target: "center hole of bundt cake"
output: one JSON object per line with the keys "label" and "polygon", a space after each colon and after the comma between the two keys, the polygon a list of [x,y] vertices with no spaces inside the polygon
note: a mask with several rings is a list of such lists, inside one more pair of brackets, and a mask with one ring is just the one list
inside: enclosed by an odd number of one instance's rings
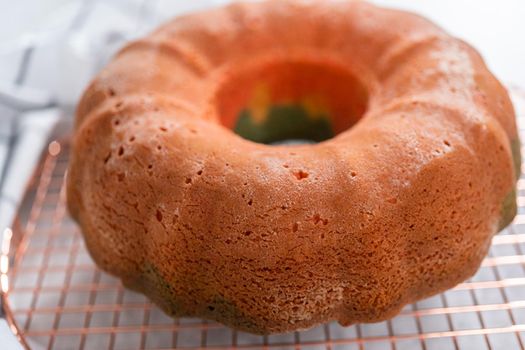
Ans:
{"label": "center hole of bundt cake", "polygon": [[367,90],[357,77],[340,65],[323,62],[288,61],[259,64],[228,73],[227,77],[217,92],[216,106],[222,123],[242,137],[255,142],[267,144],[279,144],[285,141],[320,142],[328,139],[354,125],[366,111],[368,98]]}

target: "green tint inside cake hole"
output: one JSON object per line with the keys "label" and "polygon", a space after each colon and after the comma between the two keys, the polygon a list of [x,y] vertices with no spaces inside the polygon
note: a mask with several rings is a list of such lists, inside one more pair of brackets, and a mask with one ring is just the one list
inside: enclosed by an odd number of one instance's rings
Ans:
{"label": "green tint inside cake hole", "polygon": [[258,121],[253,118],[252,113],[248,108],[241,111],[234,128],[234,132],[244,138],[255,142],[269,144],[289,140],[295,140],[319,142],[332,138],[334,135],[332,124],[328,115],[321,114],[312,116],[301,105],[285,104],[280,105],[274,105],[268,108],[266,118],[262,121]]}
{"label": "green tint inside cake hole", "polygon": [[261,60],[255,59],[251,62],[233,67],[225,74],[214,95],[214,104],[221,123],[245,139],[255,142],[267,144],[279,144],[288,141],[305,141],[311,143],[325,141],[353,126],[366,112],[368,101],[368,88],[351,70],[346,63],[331,60],[325,57],[318,58],[307,56],[309,60]]}

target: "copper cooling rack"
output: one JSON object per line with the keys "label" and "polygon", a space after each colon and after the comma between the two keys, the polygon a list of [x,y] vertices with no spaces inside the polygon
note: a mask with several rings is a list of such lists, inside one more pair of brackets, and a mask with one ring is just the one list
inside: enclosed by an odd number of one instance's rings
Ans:
{"label": "copper cooling rack", "polygon": [[[519,198],[519,213],[513,224],[494,238],[490,253],[475,276],[447,292],[405,307],[400,315],[387,322],[342,327],[336,323],[326,324],[307,331],[268,336],[256,336],[232,330],[216,323],[198,319],[172,319],[166,316],[143,296],[125,289],[117,279],[99,270],[88,255],[78,228],[68,215],[65,206],[64,178],[68,163],[68,140],[64,142],[51,142],[31,182],[13,230],[7,232],[1,245],[0,274],[3,301],[11,328],[24,346],[34,349],[193,349],[198,348],[221,349],[425,349],[521,349],[525,350],[525,176],[518,182]],[[516,91],[513,96],[519,114],[520,132],[525,140],[525,94]]]}

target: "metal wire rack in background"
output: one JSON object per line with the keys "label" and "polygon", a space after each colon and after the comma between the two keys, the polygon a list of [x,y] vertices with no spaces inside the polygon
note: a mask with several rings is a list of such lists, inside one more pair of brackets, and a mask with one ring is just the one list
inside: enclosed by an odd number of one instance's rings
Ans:
{"label": "metal wire rack in background", "polygon": [[[54,141],[50,143],[28,189],[14,229],[6,235],[1,245],[0,276],[4,304],[11,327],[25,346],[34,349],[158,349],[162,348],[257,349],[466,349],[525,349],[525,176],[518,183],[519,214],[511,226],[494,238],[490,253],[475,276],[450,291],[405,307],[400,315],[387,322],[342,327],[335,323],[326,324],[307,331],[268,336],[257,336],[232,330],[216,323],[198,319],[170,319],[143,296],[125,289],[117,279],[99,270],[89,257],[78,228],[68,215],[65,206],[64,178],[68,162],[69,144],[66,138],[63,142]],[[514,99],[520,115],[520,125],[525,126],[525,94],[515,93]],[[525,129],[519,130],[525,140]]]}

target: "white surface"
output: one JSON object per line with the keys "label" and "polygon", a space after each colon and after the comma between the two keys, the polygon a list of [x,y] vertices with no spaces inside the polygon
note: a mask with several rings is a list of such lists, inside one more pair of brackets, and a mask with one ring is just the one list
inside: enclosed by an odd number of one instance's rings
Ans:
{"label": "white surface", "polygon": [[9,165],[8,172],[4,186],[1,193],[8,198],[16,201],[22,198],[28,181],[41,155],[41,151],[47,142],[48,136],[50,131],[61,116],[60,111],[55,108],[48,109],[27,113],[21,117],[21,123],[20,127],[21,131],[19,138],[13,152],[13,160]]}
{"label": "white surface", "polygon": [[[19,64],[21,59],[21,52],[13,52],[8,54],[0,54],[0,82],[6,83],[14,81],[16,77],[17,72],[16,68]],[[0,20],[0,33],[2,32],[2,28],[1,19]],[[2,17],[1,12],[2,11],[0,8],[0,17]],[[2,42],[0,39],[0,47]]]}
{"label": "white surface", "polygon": [[[14,337],[1,337],[0,340],[0,347],[1,349],[10,350],[21,350],[24,348],[16,341],[18,340]],[[0,334],[4,333],[11,332],[8,325],[6,321],[2,319],[0,319]]]}
{"label": "white surface", "polygon": [[452,34],[465,40],[479,50],[494,73],[505,83],[525,86],[525,0],[442,0],[438,1],[392,0],[371,0],[376,4],[404,9],[421,14],[431,19]]}

